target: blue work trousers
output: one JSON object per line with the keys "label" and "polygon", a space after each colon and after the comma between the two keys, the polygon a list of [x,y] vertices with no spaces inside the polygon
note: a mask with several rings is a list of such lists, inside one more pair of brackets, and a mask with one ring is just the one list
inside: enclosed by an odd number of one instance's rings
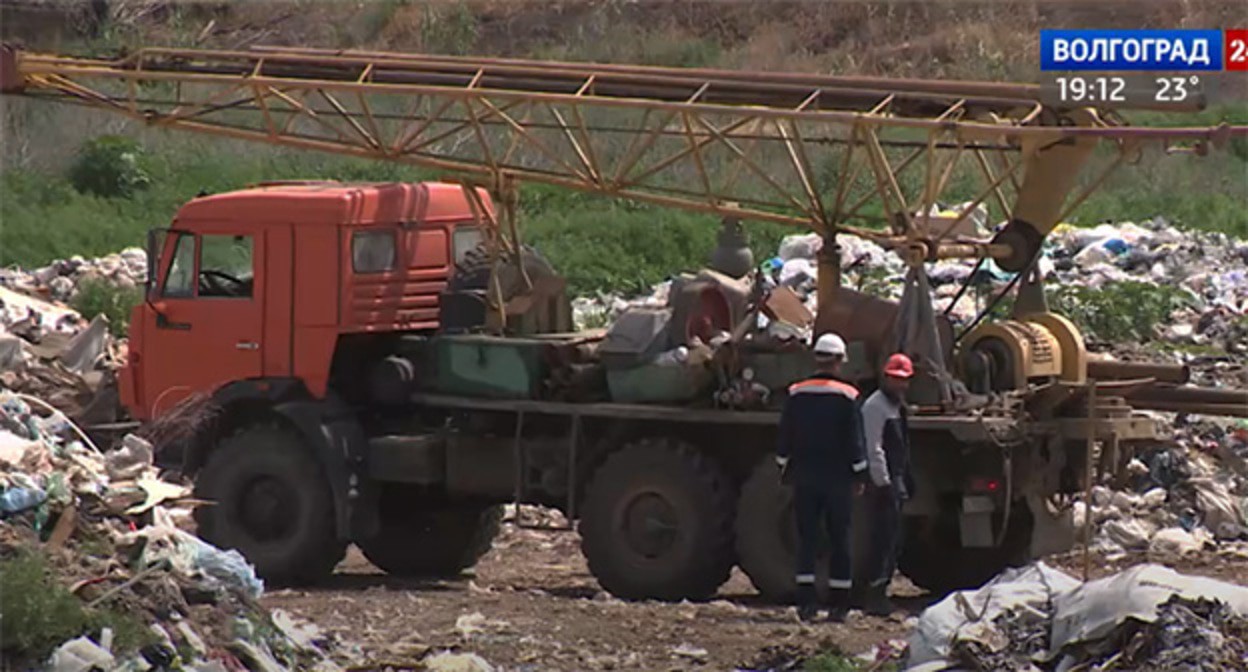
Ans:
{"label": "blue work trousers", "polygon": [[798,605],[810,605],[816,602],[815,569],[821,527],[825,531],[830,544],[828,586],[831,590],[848,590],[851,586],[851,527],[853,502],[849,484],[835,488],[815,488],[799,484],[795,492],[795,505],[798,539],[796,580]]}

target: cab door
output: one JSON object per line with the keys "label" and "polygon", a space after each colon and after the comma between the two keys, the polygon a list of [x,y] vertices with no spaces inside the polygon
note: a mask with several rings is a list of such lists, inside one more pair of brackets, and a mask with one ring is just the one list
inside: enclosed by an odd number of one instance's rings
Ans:
{"label": "cab door", "polygon": [[263,375],[263,328],[264,275],[261,271],[264,249],[264,231],[251,228],[245,232],[227,227],[197,227],[196,232],[176,231],[170,232],[168,263],[158,287],[154,288],[150,309],[144,311],[141,362],[144,402],[151,417],[157,417],[196,393],[210,395],[225,383]]}

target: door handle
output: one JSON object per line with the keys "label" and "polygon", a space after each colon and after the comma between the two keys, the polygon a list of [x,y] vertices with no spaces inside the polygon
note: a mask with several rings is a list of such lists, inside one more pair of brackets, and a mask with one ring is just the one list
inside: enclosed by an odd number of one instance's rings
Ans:
{"label": "door handle", "polygon": [[236,343],[236,348],[240,350],[259,350],[259,344],[255,342],[249,341],[240,341]]}

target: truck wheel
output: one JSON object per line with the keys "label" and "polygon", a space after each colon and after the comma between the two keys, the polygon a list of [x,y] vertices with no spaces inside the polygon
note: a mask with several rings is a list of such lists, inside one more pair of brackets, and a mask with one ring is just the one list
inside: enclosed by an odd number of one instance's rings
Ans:
{"label": "truck wheel", "polygon": [[1025,563],[1031,535],[1031,520],[1025,504],[1021,507],[1015,505],[1010,528],[1000,548],[965,548],[961,546],[956,514],[933,517],[903,516],[904,539],[902,552],[898,559],[899,570],[917,586],[937,595],[944,595],[954,591],[979,587],[1007,568]]}
{"label": "truck wheel", "polygon": [[796,588],[794,577],[797,535],[793,509],[793,491],[780,482],[779,470],[771,459],[763,459],[755,468],[743,486],[737,507],[736,530],[736,551],[740,566],[756,589],[770,601],[789,603],[794,599]]}
{"label": "truck wheel", "polygon": [[[486,246],[482,244],[467,252],[462,261],[457,264],[454,272],[447,285],[447,292],[483,290],[489,289],[491,268],[490,255]],[[526,245],[521,247],[521,261],[530,280],[555,276],[556,272],[551,264],[532,247]],[[519,291],[523,280],[515,264],[500,257],[501,264],[499,278],[500,287],[505,299],[509,298]]]}
{"label": "truck wheel", "polygon": [[453,576],[474,565],[488,552],[501,527],[502,506],[463,506],[439,511],[383,510],[380,530],[376,536],[357,543],[366,558],[376,566],[389,574],[406,577]]}
{"label": "truck wheel", "polygon": [[337,536],[333,493],[321,465],[305,448],[296,431],[270,425],[245,428],[225,439],[211,455],[196,481],[195,497],[216,503],[196,508],[195,515],[199,536],[218,547],[239,550],[253,565],[264,580],[278,584],[311,583],[328,576],[345,555],[346,543]]}
{"label": "truck wheel", "polygon": [[[797,545],[796,521],[793,506],[793,489],[780,483],[779,471],[769,455],[759,462],[743,486],[737,507],[736,532],[736,550],[740,566],[762,596],[772,603],[791,604],[796,596],[795,576]],[[855,595],[865,586],[866,563],[869,547],[869,515],[861,504],[861,499],[855,499],[853,516],[852,562]],[[827,541],[821,530],[820,549],[816,562],[817,589],[821,595],[825,592],[828,569]]]}
{"label": "truck wheel", "polygon": [[732,522],[736,500],[729,479],[716,464],[685,443],[661,439],[650,439],[628,444],[608,457],[589,483],[579,528],[582,538],[582,549],[592,572],[606,591],[625,599],[695,600],[708,598],[726,581],[734,563]]}

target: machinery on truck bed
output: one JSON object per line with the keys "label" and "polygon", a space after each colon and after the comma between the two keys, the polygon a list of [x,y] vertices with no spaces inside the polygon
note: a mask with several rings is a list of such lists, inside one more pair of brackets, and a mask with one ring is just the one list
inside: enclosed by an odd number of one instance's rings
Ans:
{"label": "machinery on truck bed", "polygon": [[[607,333],[573,333],[565,287],[552,267],[522,243],[515,222],[514,182],[535,182],[722,216],[794,224],[822,234],[816,331],[837,330],[851,343],[850,372],[866,388],[880,359],[898,348],[915,355],[920,374],[910,394],[917,495],[904,509],[908,538],[900,569],[919,585],[939,591],[982,581],[1000,568],[1073,543],[1063,499],[1124,462],[1156,429],[1140,408],[1247,414],[1248,393],[1192,389],[1176,370],[1090,361],[1077,328],[1047,309],[1034,265],[1044,238],[1106,175],[1150,144],[1188,143],[1200,152],[1248,132],[1244,127],[1143,129],[1124,126],[1102,109],[1049,107],[1034,86],[660,68],[275,48],[233,52],[145,49],[115,61],[38,55],[5,48],[0,65],[3,92],[93,106],[168,128],[405,163],[470,175],[463,183],[398,184],[278,183],[193,199],[150,242],[147,299],[132,315],[130,359],[121,375],[124,403],[138,420],[159,419],[197,395],[209,395],[219,412],[187,445],[185,466],[201,496],[217,503],[198,510],[199,533],[217,545],[240,549],[270,581],[311,581],[330,572],[351,542],[379,567],[396,574],[450,574],[476,562],[498,528],[502,502],[553,505],[578,524],[590,568],[605,588],[624,597],[706,598],[737,564],[767,596],[784,598],[793,590],[791,504],[770,460],[783,390],[808,367],[805,349],[757,331],[757,312],[783,313],[783,298],[743,271],[702,273],[676,282],[667,310],[630,312]],[[1014,316],[956,334],[949,319],[932,314],[923,263],[967,255],[1019,274]],[[858,234],[897,252],[911,269],[900,305],[841,287],[837,235]],[[928,216],[969,169],[983,187],[952,219]],[[966,233],[964,222],[985,202],[1004,225],[991,239]],[[654,355],[684,346],[689,359],[657,360]]]}

